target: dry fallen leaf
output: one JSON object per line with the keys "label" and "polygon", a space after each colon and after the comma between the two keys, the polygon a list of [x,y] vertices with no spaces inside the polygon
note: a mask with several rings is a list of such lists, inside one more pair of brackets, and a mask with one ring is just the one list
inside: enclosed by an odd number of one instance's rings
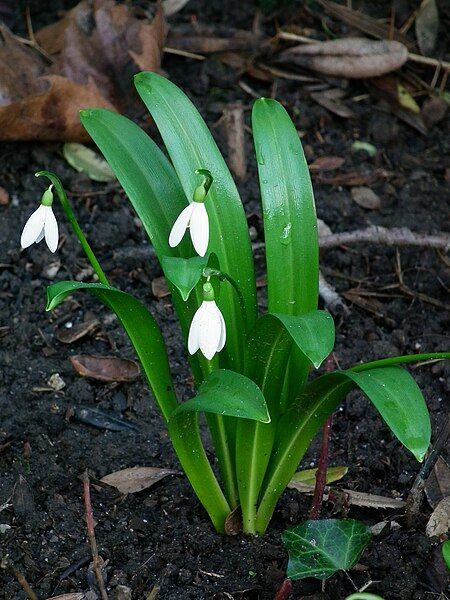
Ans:
{"label": "dry fallen leaf", "polygon": [[371,189],[367,187],[362,186],[360,187],[353,187],[351,190],[351,196],[355,203],[364,208],[371,210],[378,210],[381,208],[381,204],[379,196]]}
{"label": "dry fallen leaf", "polygon": [[334,114],[343,118],[351,118],[355,116],[355,113],[347,106],[342,101],[345,95],[345,91],[338,88],[333,88],[324,91],[311,93],[311,98],[321,106],[325,108]]}
{"label": "dry fallen leaf", "polygon": [[450,532],[450,496],[441,500],[433,512],[426,526],[426,534],[430,537],[436,536],[439,537],[444,536]]}
{"label": "dry fallen leaf", "polygon": [[279,58],[280,62],[291,62],[297,65],[328,75],[340,77],[362,79],[380,76],[400,68],[406,61],[408,57],[407,48],[399,42],[386,40],[376,41],[363,38],[346,38],[330,41],[309,43],[291,48],[283,52]]}
{"label": "dry fallen leaf", "polygon": [[260,50],[262,42],[262,37],[252,32],[245,30],[240,30],[224,26],[212,26],[196,23],[195,27],[191,25],[183,25],[171,28],[167,40],[167,46],[179,50],[196,53],[203,53],[208,54],[235,51],[241,51],[248,52]]}
{"label": "dry fallen leaf", "polygon": [[226,535],[231,536],[237,535],[242,532],[243,525],[242,518],[242,514],[241,507],[238,505],[233,509],[231,513],[226,517],[224,526]]}
{"label": "dry fallen leaf", "polygon": [[127,112],[137,98],[131,85],[131,75],[140,70],[155,70],[159,68],[165,33],[165,26],[162,8],[158,3],[155,18],[150,22],[136,17],[131,6],[115,4],[114,0],[98,0],[94,3],[84,0],[68,13],[64,18],[36,33],[38,43],[53,59],[53,64],[33,47],[25,44],[4,27],[0,27],[0,137],[2,141],[23,140],[42,140],[87,141],[89,137],[82,127],[79,118],[79,109],[95,106]]}
{"label": "dry fallen leaf", "polygon": [[426,56],[431,54],[435,48],[439,27],[439,16],[437,6],[435,0],[422,0],[416,19],[415,24],[416,37],[421,53]]}
{"label": "dry fallen leaf", "polygon": [[69,344],[75,342],[89,334],[93,332],[97,327],[99,323],[97,319],[90,319],[83,322],[75,324],[70,328],[65,328],[57,333],[57,338],[61,343]]}
{"label": "dry fallen leaf", "polygon": [[450,495],[450,468],[449,466],[442,456],[439,456],[433,468],[433,470],[427,480],[425,486],[425,492],[430,506],[434,509],[442,499]]}
{"label": "dry fallen leaf", "polygon": [[117,180],[114,173],[108,163],[97,153],[90,148],[82,144],[76,143],[65,143],[63,147],[63,155],[66,160],[76,171],[86,173],[91,180],[101,182],[108,182]]}
{"label": "dry fallen leaf", "polygon": [[228,149],[229,165],[232,172],[238,181],[244,181],[247,172],[247,168],[245,146],[245,130],[244,109],[241,102],[236,102],[226,106],[223,115],[223,126],[227,142]]}
{"label": "dry fallen leaf", "polygon": [[345,160],[344,158],[336,156],[324,156],[316,159],[313,163],[309,164],[309,168],[310,172],[314,173],[335,170],[339,168],[344,164]]}
{"label": "dry fallen leaf", "polygon": [[152,293],[157,299],[161,299],[170,295],[170,292],[165,279],[163,275],[152,280],[151,285]]}
{"label": "dry fallen leaf", "polygon": [[85,600],[86,598],[86,594],[81,592],[77,593],[72,593],[64,594],[52,597],[47,599],[48,600]]}
{"label": "dry fallen leaf", "polygon": [[70,360],[77,373],[82,376],[105,382],[126,382],[136,380],[140,373],[139,365],[135,361],[113,357],[100,357],[83,355],[70,356]]}
{"label": "dry fallen leaf", "polygon": [[109,474],[103,477],[100,481],[118,489],[119,493],[126,494],[137,493],[152,486],[159,481],[169,475],[178,474],[178,472],[173,470],[153,467],[132,467]]}

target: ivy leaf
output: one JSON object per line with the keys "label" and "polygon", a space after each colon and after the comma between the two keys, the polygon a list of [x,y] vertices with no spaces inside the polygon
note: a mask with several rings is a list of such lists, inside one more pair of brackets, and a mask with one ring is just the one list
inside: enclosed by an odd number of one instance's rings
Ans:
{"label": "ivy leaf", "polygon": [[287,577],[294,580],[309,577],[313,577],[324,580],[340,570],[348,570],[354,566],[372,537],[369,527],[359,521],[351,519],[338,520],[333,518],[324,520],[310,520],[282,533],[282,540],[289,553],[289,561],[287,569]]}
{"label": "ivy leaf", "polygon": [[178,289],[184,301],[187,301],[192,291],[199,281],[202,276],[203,270],[207,265],[208,261],[208,256],[203,257],[197,256],[186,259],[177,257],[163,256],[161,264],[166,278]]}
{"label": "ivy leaf", "polygon": [[442,553],[444,561],[449,571],[450,571],[450,540],[446,540],[442,545]]}

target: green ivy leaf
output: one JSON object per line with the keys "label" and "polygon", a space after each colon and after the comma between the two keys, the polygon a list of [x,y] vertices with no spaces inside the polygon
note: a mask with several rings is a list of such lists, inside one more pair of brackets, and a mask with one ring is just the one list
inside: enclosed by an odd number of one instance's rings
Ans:
{"label": "green ivy leaf", "polygon": [[259,421],[266,423],[271,422],[264,397],[258,386],[250,379],[239,373],[224,369],[219,369],[212,372],[200,387],[197,396],[180,405],[173,413],[172,418],[176,418],[181,412],[204,412]]}
{"label": "green ivy leaf", "polygon": [[282,540],[289,552],[289,561],[287,569],[287,576],[294,580],[309,577],[313,577],[324,580],[340,570],[349,570],[354,566],[372,537],[369,527],[359,521],[351,519],[338,520],[333,518],[325,520],[310,520],[282,533]]}
{"label": "green ivy leaf", "polygon": [[442,553],[444,561],[449,571],[450,571],[450,540],[446,540],[442,545]]}
{"label": "green ivy leaf", "polygon": [[190,294],[197,284],[202,276],[203,270],[207,265],[208,261],[208,256],[203,257],[197,256],[187,259],[167,256],[163,256],[161,265],[163,269],[165,277],[178,289],[184,301],[188,300]]}

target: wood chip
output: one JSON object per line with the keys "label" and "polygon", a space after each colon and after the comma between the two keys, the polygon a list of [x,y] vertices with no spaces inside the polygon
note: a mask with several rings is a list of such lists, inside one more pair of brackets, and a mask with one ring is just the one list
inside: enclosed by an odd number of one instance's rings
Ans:
{"label": "wood chip", "polygon": [[450,496],[441,500],[433,512],[426,526],[426,534],[430,537],[438,536],[439,537],[448,535],[450,528]]}
{"label": "wood chip", "polygon": [[308,165],[309,169],[311,173],[315,173],[335,170],[341,167],[345,163],[345,159],[341,157],[335,156],[325,156],[317,158],[313,163]]}
{"label": "wood chip", "polygon": [[100,481],[118,489],[121,494],[129,494],[136,493],[149,488],[159,481],[169,475],[179,474],[173,470],[163,468],[151,467],[138,467],[127,468],[110,474],[103,477]]}
{"label": "wood chip", "polygon": [[131,360],[113,357],[101,357],[85,355],[75,355],[70,357],[72,365],[79,375],[104,382],[127,382],[136,380],[140,373],[140,367],[136,362]]}
{"label": "wood chip", "polygon": [[371,189],[367,187],[362,186],[360,187],[355,187],[351,189],[351,195],[354,202],[360,206],[366,209],[371,210],[379,210],[381,207],[381,202],[379,196]]}

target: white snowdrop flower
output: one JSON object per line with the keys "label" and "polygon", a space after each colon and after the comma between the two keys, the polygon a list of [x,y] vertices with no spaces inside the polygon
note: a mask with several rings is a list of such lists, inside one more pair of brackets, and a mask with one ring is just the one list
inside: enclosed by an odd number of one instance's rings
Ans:
{"label": "white snowdrop flower", "polygon": [[57,249],[59,237],[58,229],[58,225],[52,209],[53,195],[51,186],[43,194],[40,205],[36,211],[34,211],[25,224],[21,237],[21,247],[26,248],[30,246],[34,243],[39,243],[44,237],[50,251],[54,253]]}
{"label": "white snowdrop flower", "polygon": [[203,290],[204,299],[194,316],[190,327],[188,339],[188,350],[191,355],[200,350],[207,360],[211,360],[215,354],[223,349],[226,341],[226,326],[223,316],[214,299],[214,293],[211,283],[204,283]]}
{"label": "white snowdrop flower", "polygon": [[187,228],[189,228],[191,239],[195,250],[199,256],[204,256],[207,250],[209,241],[209,221],[207,212],[205,207],[204,202],[198,202],[194,200],[180,213],[173,226],[169,236],[169,245],[173,247],[177,246],[183,238]]}

